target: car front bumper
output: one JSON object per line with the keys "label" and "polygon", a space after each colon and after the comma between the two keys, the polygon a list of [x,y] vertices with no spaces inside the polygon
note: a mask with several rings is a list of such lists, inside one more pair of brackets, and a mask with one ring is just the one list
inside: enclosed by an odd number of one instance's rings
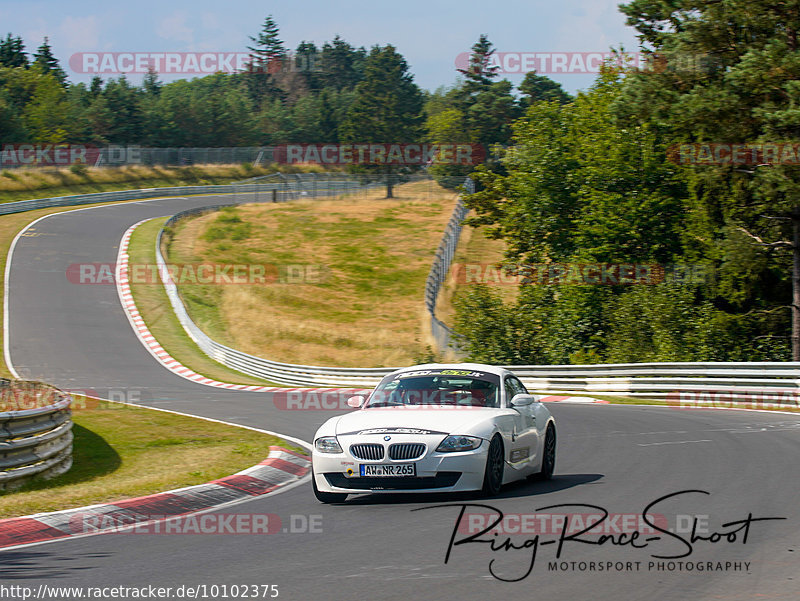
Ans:
{"label": "car front bumper", "polygon": [[[419,459],[394,461],[387,458],[377,461],[362,460],[350,454],[350,445],[364,440],[338,439],[344,453],[338,454],[321,453],[315,449],[312,454],[312,465],[317,489],[323,492],[355,494],[376,493],[440,493],[478,490],[482,488],[489,443],[485,441],[475,450],[447,453],[436,452],[435,448],[442,441],[440,437],[434,441],[414,439],[398,440],[392,442],[425,442],[427,449]],[[416,477],[396,477],[360,476],[360,464],[377,465],[408,464],[415,463]],[[373,438],[367,442],[376,442]]]}

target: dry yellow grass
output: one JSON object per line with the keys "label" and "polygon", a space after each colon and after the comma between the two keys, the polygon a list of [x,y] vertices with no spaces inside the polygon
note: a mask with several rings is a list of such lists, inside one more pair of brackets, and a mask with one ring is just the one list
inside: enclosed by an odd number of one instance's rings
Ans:
{"label": "dry yellow grass", "polygon": [[[245,352],[279,361],[336,366],[385,366],[409,364],[426,356],[422,315],[424,283],[443,232],[456,200],[456,194],[427,181],[400,185],[393,200],[383,199],[384,191],[335,200],[309,200],[283,204],[246,205],[228,213],[213,213],[179,224],[168,252],[172,263],[202,262],[272,265],[282,274],[289,265],[310,265],[321,273],[321,281],[300,283],[276,282],[260,285],[181,285],[181,293],[197,323],[215,338]],[[229,235],[242,224],[250,224],[248,237],[234,241]],[[223,235],[213,240],[215,228]],[[229,226],[220,219],[234,219]]]}

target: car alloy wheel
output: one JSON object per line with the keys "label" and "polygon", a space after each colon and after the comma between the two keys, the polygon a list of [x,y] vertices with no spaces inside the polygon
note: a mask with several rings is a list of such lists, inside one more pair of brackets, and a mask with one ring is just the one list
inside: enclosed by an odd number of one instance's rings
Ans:
{"label": "car alloy wheel", "polygon": [[482,492],[488,496],[494,496],[499,492],[502,485],[504,472],[503,444],[499,436],[495,435],[491,440],[488,451]]}
{"label": "car alloy wheel", "polygon": [[552,478],[554,471],[556,456],[556,432],[553,425],[549,424],[546,431],[544,446],[544,450],[542,462],[542,468],[540,475],[541,479],[548,480]]}

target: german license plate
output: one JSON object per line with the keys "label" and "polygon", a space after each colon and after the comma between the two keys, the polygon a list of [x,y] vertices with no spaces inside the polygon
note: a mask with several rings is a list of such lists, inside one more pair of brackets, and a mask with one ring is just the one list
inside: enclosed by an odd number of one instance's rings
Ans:
{"label": "german license plate", "polygon": [[416,476],[415,464],[410,463],[408,464],[393,464],[389,465],[383,464],[360,464],[360,476],[365,477],[412,477]]}

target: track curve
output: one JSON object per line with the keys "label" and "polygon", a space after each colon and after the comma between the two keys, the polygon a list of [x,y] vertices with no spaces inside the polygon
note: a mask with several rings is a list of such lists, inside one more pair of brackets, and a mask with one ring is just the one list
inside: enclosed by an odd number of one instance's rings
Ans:
{"label": "track curve", "polygon": [[[800,514],[796,501],[800,471],[800,416],[736,411],[681,411],[669,408],[554,404],[550,406],[560,426],[556,477],[549,483],[528,483],[506,488],[496,500],[364,497],[342,506],[321,506],[312,497],[310,483],[235,507],[237,513],[276,514],[289,531],[269,535],[104,535],[0,552],[0,581],[9,586],[196,586],[200,584],[276,584],[283,599],[484,599],[492,597],[570,599],[589,596],[593,599],[796,599],[800,588]],[[120,305],[114,286],[70,284],[65,274],[70,263],[114,261],[121,236],[132,223],[198,206],[230,202],[230,197],[194,197],[131,203],[61,213],[39,221],[18,239],[9,269],[7,352],[20,376],[47,380],[61,387],[77,389],[131,389],[141,391],[142,404],[268,429],[307,440],[331,412],[281,411],[274,406],[271,394],[212,389],[176,376],[160,366],[135,337]],[[507,580],[524,573],[530,555],[517,551],[491,552],[485,543],[454,547],[448,564],[443,563],[459,508],[431,508],[440,503],[487,503],[508,514],[531,514],[541,507],[557,504],[592,504],[614,513],[637,514],[658,497],[688,489],[707,490],[711,495],[687,494],[657,506],[662,513],[708,515],[711,528],[752,516],[788,518],[782,521],[752,523],[747,542],[697,543],[689,561],[749,563],[749,571],[662,571],[645,569],[652,553],[674,554],[683,547],[676,540],[663,540],[645,549],[566,543],[561,560],[568,562],[643,562],[639,571],[547,570],[556,546],[541,546],[531,575],[516,583],[493,579],[488,564]],[[292,516],[318,516],[321,532],[291,532]],[[531,536],[512,538],[518,545]]]}

